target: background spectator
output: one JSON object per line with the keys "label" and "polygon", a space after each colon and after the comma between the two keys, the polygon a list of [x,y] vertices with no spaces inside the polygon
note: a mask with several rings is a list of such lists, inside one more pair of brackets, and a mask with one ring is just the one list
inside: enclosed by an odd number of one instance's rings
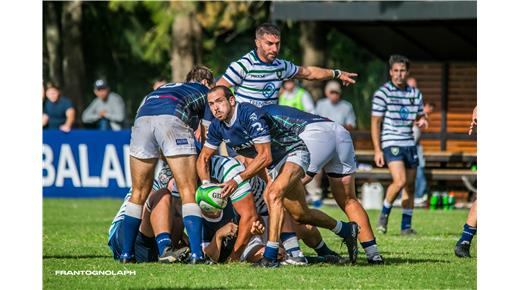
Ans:
{"label": "background spectator", "polygon": [[[417,205],[424,205],[426,202],[428,197],[426,193],[427,188],[428,184],[424,173],[425,165],[424,151],[422,145],[420,144],[421,134],[421,130],[416,123],[414,124],[413,128],[413,133],[414,139],[416,143],[419,162],[417,169],[416,175],[415,186],[415,192],[414,194],[415,198],[414,203]],[[424,105],[423,111],[427,117],[432,113],[435,108],[435,104],[427,102]],[[408,82],[409,87],[411,82]]]}
{"label": "background spectator", "polygon": [[74,124],[76,112],[71,101],[66,97],[61,95],[60,90],[58,86],[52,83],[48,83],[46,87],[45,94],[46,98],[43,103],[43,117],[42,124],[44,129],[59,129],[65,132],[69,132]]}
{"label": "background spectator", "polygon": [[312,98],[310,94],[303,88],[298,85],[295,80],[291,79],[283,82],[283,92],[279,96],[279,105],[283,105],[293,107],[306,112],[314,113],[314,103]]}
{"label": "background spectator", "polygon": [[326,99],[319,100],[317,104],[316,109],[317,114],[330,119],[343,126],[348,130],[353,130],[356,126],[356,118],[354,110],[352,104],[349,102],[341,99],[341,85],[336,81],[331,80],[327,83],[325,87],[325,91]]}
{"label": "background spectator", "polygon": [[125,105],[121,96],[114,92],[111,92],[110,89],[105,81],[100,79],[95,82],[94,91],[96,97],[85,110],[82,115],[82,121],[89,126],[102,130],[121,130],[125,121]]}

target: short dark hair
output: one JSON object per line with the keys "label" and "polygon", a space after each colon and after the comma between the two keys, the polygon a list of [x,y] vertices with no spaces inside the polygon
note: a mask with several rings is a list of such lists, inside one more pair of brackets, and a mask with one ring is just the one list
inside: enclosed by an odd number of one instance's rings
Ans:
{"label": "short dark hair", "polygon": [[394,54],[396,55],[391,55],[389,59],[389,63],[390,69],[392,68],[393,64],[398,63],[404,63],[407,70],[411,69],[410,68],[410,60],[406,57],[402,55]]}
{"label": "short dark hair", "polygon": [[206,67],[201,65],[197,65],[191,69],[186,76],[186,78],[185,82],[189,83],[190,82],[196,82],[201,83],[205,79],[208,83],[210,85],[214,83],[214,78],[213,74],[210,69]]}
{"label": "short dark hair", "polygon": [[424,106],[432,106],[430,107],[434,108],[436,107],[435,103],[431,102],[426,102],[425,101]]}
{"label": "short dark hair", "polygon": [[280,37],[281,33],[279,28],[275,25],[271,23],[263,23],[256,28],[255,35],[256,38],[260,38],[262,36],[266,34],[273,35]]}
{"label": "short dark hair", "polygon": [[50,81],[46,83],[46,87],[45,85],[46,90],[49,89],[53,88],[59,90],[60,90],[59,86],[55,83],[51,81]]}
{"label": "short dark hair", "polygon": [[233,92],[227,87],[225,86],[219,85],[214,87],[208,91],[208,94],[215,92],[219,90],[222,90],[227,100],[229,100],[231,96],[234,96]]}

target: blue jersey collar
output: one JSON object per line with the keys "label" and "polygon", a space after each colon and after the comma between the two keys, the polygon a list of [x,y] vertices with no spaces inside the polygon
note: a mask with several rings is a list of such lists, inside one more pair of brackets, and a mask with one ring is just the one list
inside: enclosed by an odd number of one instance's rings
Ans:
{"label": "blue jersey collar", "polygon": [[232,118],[228,124],[225,120],[224,123],[229,127],[233,126],[233,125],[235,122],[237,118],[238,110],[239,103],[237,101],[234,109],[234,114]]}

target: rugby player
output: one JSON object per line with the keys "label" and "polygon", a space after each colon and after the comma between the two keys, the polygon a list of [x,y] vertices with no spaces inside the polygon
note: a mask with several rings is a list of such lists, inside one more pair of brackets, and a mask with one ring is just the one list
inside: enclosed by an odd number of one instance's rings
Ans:
{"label": "rugby player", "polygon": [[127,204],[123,222],[123,250],[120,256],[120,262],[126,263],[135,261],[134,252],[134,244],[141,219],[143,205],[152,187],[154,169],[161,152],[166,158],[168,164],[177,180],[177,185],[182,201],[182,211],[184,224],[186,228],[190,242],[192,263],[203,263],[203,255],[201,246],[201,214],[199,206],[195,202],[195,192],[197,184],[197,178],[195,166],[196,160],[196,151],[193,131],[200,125],[202,119],[209,121],[211,116],[207,109],[206,95],[208,90],[213,85],[213,75],[210,70],[202,66],[196,66],[187,75],[185,83],[174,83],[163,85],[146,96],[137,112],[136,119],[132,130],[130,144],[130,164],[133,192]]}
{"label": "rugby player", "polygon": [[414,193],[416,170],[418,163],[418,156],[412,128],[415,122],[419,128],[428,127],[428,122],[423,109],[423,98],[421,92],[416,88],[408,86],[406,82],[409,74],[410,62],[406,57],[399,55],[392,55],[389,60],[389,72],[391,79],[377,90],[374,94],[372,104],[371,133],[374,150],[374,161],[378,167],[384,166],[386,161],[392,177],[392,182],[387,189],[383,207],[378,222],[378,230],[383,233],[387,233],[387,224],[394,200],[402,189],[402,212],[401,235],[415,235],[416,231],[411,227],[414,204]]}
{"label": "rugby player", "polygon": [[[477,200],[475,200],[472,205],[462,232],[461,237],[457,242],[454,251],[456,256],[463,258],[467,258],[471,257],[470,252],[471,244],[473,237],[476,233],[477,229]],[[471,124],[468,133],[470,136],[473,132],[473,131],[477,125],[477,107],[475,107],[473,111]]]}
{"label": "rugby player", "polygon": [[[159,179],[155,179],[153,189],[145,203],[145,209],[142,213],[141,217],[142,221],[138,230],[134,245],[135,251],[135,257],[137,262],[153,262],[172,263],[184,259],[189,252],[189,247],[182,247],[176,249],[179,244],[183,244],[182,240],[183,232],[182,220],[174,215],[179,204],[175,197],[179,195],[171,181],[167,186],[160,185]],[[109,229],[108,244],[113,253],[114,259],[118,259],[122,252],[123,246],[123,228],[122,224],[128,202],[132,194],[132,190],[125,196],[124,200]]]}
{"label": "rugby player", "polygon": [[354,263],[357,257],[357,245],[358,225],[354,222],[349,223],[335,220],[321,211],[308,208],[305,201],[305,190],[301,181],[309,163],[309,153],[305,144],[297,135],[286,129],[280,124],[253,105],[246,103],[237,103],[231,91],[226,86],[218,86],[208,91],[208,103],[215,118],[209,127],[206,141],[197,161],[197,173],[201,180],[208,182],[210,177],[209,159],[216,153],[219,145],[223,141],[233,148],[237,153],[253,159],[248,165],[244,171],[223,184],[223,196],[230,195],[243,181],[251,178],[267,168],[269,174],[267,187],[264,194],[269,210],[269,238],[263,257],[257,265],[264,267],[279,267],[278,252],[280,235],[285,207],[295,221],[301,224],[309,224],[330,229],[342,238],[347,247],[350,261]]}
{"label": "rugby player", "polygon": [[264,23],[257,27],[255,34],[255,40],[256,48],[252,50],[236,61],[231,63],[222,77],[218,80],[217,85],[229,87],[235,87],[236,102],[247,102],[259,107],[269,104],[277,104],[279,91],[283,81],[290,79],[323,80],[338,79],[345,85],[354,84],[357,74],[339,70],[340,69],[327,69],[311,66],[298,66],[289,61],[277,58],[280,49],[281,37],[281,33],[279,29],[276,25],[269,23]]}
{"label": "rugby player", "polygon": [[267,105],[260,109],[297,135],[305,142],[310,154],[310,163],[303,181],[304,185],[310,182],[315,175],[323,169],[328,177],[332,192],[337,204],[344,212],[350,220],[359,224],[360,228],[359,239],[365,251],[369,264],[383,264],[383,259],[378,250],[375,237],[372,231],[368,215],[358,200],[355,194],[355,178],[356,164],[353,143],[349,132],[342,126],[326,118],[286,106],[274,105]]}

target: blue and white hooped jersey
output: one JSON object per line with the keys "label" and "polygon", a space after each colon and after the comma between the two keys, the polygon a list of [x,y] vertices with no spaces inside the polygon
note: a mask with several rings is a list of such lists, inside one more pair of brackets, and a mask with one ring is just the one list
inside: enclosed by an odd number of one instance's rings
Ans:
{"label": "blue and white hooped jersey", "polygon": [[268,105],[261,108],[260,109],[270,116],[276,120],[285,127],[290,130],[297,135],[303,132],[308,124],[319,122],[332,122],[330,119],[317,115],[302,111],[292,107],[287,106],[275,105]]}
{"label": "blue and white hooped jersey", "polygon": [[254,48],[241,58],[231,63],[222,77],[235,88],[235,95],[238,102],[247,102],[259,107],[270,104],[276,104],[278,100],[279,91],[283,81],[292,78],[297,74],[299,67],[288,60],[276,59],[271,63],[265,63],[260,60]]}
{"label": "blue and white hooped jersey", "polygon": [[207,94],[209,90],[206,86],[198,83],[168,83],[149,93],[143,100],[137,112],[136,119],[142,116],[169,115],[173,115],[177,117],[186,124],[195,130],[199,120],[203,120],[208,124],[213,118],[207,102]]}
{"label": "blue and white hooped jersey", "polygon": [[124,198],[123,203],[117,213],[112,222],[108,232],[108,238],[109,242],[112,236],[113,236],[117,228],[116,226],[121,222],[123,221],[125,213],[126,213],[126,207],[129,200],[131,196],[131,190]]}
{"label": "blue and white hooped jersey", "polygon": [[413,136],[413,125],[415,120],[424,114],[423,109],[423,98],[421,93],[418,89],[407,86],[402,90],[395,86],[389,81],[379,88],[374,94],[372,104],[372,116],[376,116],[383,117],[382,124],[382,131],[381,136],[382,148],[393,146],[398,146],[402,147],[409,146],[414,146],[415,142]]}
{"label": "blue and white hooped jersey", "polygon": [[308,151],[304,142],[294,133],[285,127],[273,118],[266,114],[258,108],[248,103],[236,103],[235,110],[233,116],[229,124],[224,121],[220,121],[215,118],[209,127],[206,141],[204,146],[216,150],[222,141],[232,148],[238,154],[250,158],[254,158],[257,154],[254,144],[271,143],[271,152],[273,161],[269,169],[275,166],[288,154],[297,150],[303,150]]}
{"label": "blue and white hooped jersey", "polygon": [[[232,202],[236,202],[251,192],[254,198],[256,210],[259,215],[267,215],[268,213],[267,206],[263,198],[263,193],[265,189],[266,185],[265,181],[257,176],[255,176],[248,180],[244,180],[232,194],[231,197]],[[217,155],[213,155],[211,159],[211,177],[215,179],[220,183],[223,183],[228,181],[245,170],[245,166],[239,161],[231,157]]]}

